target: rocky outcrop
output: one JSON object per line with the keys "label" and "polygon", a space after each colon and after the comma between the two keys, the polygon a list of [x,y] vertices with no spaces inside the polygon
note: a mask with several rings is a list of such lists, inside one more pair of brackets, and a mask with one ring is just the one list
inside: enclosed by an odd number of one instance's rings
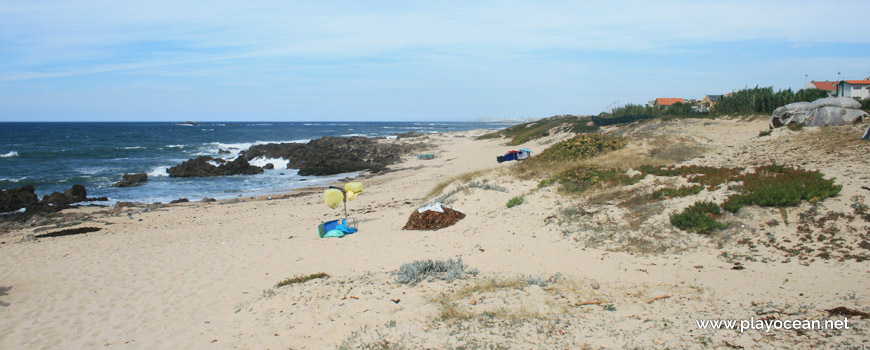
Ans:
{"label": "rocky outcrop", "polygon": [[49,195],[44,196],[40,204],[51,205],[58,208],[65,208],[73,203],[85,201],[87,200],[87,192],[85,187],[77,184],[78,185],[73,185],[71,189],[64,192],[55,192]]}
{"label": "rocky outcrop", "polygon": [[401,133],[396,136],[397,140],[398,139],[415,138],[424,136],[425,134],[418,132],[404,132],[406,133]]}
{"label": "rocky outcrop", "polygon": [[0,212],[10,212],[31,206],[39,202],[39,198],[35,193],[35,189],[33,185],[24,186],[5,190],[0,190]]}
{"label": "rocky outcrop", "polygon": [[148,181],[147,173],[143,173],[139,174],[124,174],[121,181],[112,185],[112,187],[130,187],[139,186],[143,184]]}
{"label": "rocky outcrop", "polygon": [[[206,177],[230,175],[249,175],[262,173],[263,169],[259,167],[251,165],[245,157],[239,157],[230,162],[222,159],[218,159],[207,156],[200,156],[200,157],[186,161],[176,166],[169,168],[167,171],[170,177]],[[217,167],[213,163],[219,164]]]}
{"label": "rocky outcrop", "polygon": [[255,145],[243,152],[240,157],[251,159],[259,157],[274,158],[282,158],[290,160],[286,168],[299,169],[299,175],[305,176],[312,175],[319,176],[366,170],[373,172],[380,172],[385,170],[387,165],[399,162],[402,155],[418,149],[421,145],[384,143],[364,137],[325,137],[313,140],[306,144],[290,143]]}
{"label": "rocky outcrop", "polygon": [[268,163],[264,165],[263,169],[274,169],[275,167],[273,163]]}

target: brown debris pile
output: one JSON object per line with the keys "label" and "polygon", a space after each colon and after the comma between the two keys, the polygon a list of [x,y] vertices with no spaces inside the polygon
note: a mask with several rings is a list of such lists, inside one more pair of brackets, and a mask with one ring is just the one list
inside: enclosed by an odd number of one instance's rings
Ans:
{"label": "brown debris pile", "polygon": [[416,211],[412,213],[403,229],[406,230],[435,230],[451,226],[465,217],[464,213],[443,206],[444,213],[429,210],[421,213]]}

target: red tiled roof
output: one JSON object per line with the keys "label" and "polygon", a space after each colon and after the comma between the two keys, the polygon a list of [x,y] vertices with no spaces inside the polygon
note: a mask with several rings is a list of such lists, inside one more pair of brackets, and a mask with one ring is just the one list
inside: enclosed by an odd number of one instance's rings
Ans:
{"label": "red tiled roof", "polygon": [[846,82],[853,85],[870,85],[870,80],[843,80]]}
{"label": "red tiled roof", "polygon": [[824,90],[836,90],[837,88],[837,82],[821,81],[812,81],[812,83],[817,89]]}
{"label": "red tiled roof", "polygon": [[656,98],[656,105],[661,106],[670,106],[676,103],[685,103],[685,100],[682,98]]}

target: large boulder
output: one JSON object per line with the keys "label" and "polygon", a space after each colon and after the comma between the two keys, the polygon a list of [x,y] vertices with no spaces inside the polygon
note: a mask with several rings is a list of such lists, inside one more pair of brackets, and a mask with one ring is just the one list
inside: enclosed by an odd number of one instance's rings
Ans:
{"label": "large boulder", "polygon": [[121,181],[112,185],[112,187],[128,187],[139,186],[143,184],[148,181],[147,173],[142,173],[138,174],[124,174]]}
{"label": "large boulder", "polygon": [[170,177],[206,177],[230,175],[249,175],[263,173],[263,168],[251,165],[245,157],[239,157],[230,162],[222,159],[218,159],[207,156],[200,156],[200,157],[186,161],[176,166],[169,168],[167,171]]}
{"label": "large boulder", "polygon": [[58,208],[64,208],[69,206],[70,204],[87,200],[87,192],[84,186],[76,184],[78,185],[73,185],[71,189],[64,192],[55,192],[49,195],[43,197],[41,204],[47,205],[51,205]]}
{"label": "large boulder", "polygon": [[0,212],[10,212],[31,206],[39,202],[39,198],[35,193],[35,189],[33,185],[24,186],[5,190],[0,190]]}
{"label": "large boulder", "polygon": [[250,164],[247,159],[243,157],[239,157],[234,160],[221,165],[217,168],[221,171],[221,175],[252,175],[262,173],[264,172],[263,168],[256,166]]}

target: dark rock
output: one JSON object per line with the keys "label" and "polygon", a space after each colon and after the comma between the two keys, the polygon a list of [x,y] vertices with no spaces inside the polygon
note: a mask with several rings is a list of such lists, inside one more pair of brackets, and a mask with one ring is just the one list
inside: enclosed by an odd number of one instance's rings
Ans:
{"label": "dark rock", "polygon": [[90,197],[85,200],[87,201],[107,201],[110,199],[107,197]]}
{"label": "dark rock", "polygon": [[142,173],[138,174],[124,174],[121,181],[112,185],[112,187],[128,187],[139,186],[148,181],[148,177],[147,173]]}
{"label": "dark rock", "polygon": [[243,152],[240,157],[251,159],[259,157],[274,158],[281,158],[289,160],[287,168],[299,169],[299,175],[304,176],[312,175],[319,176],[366,170],[373,172],[380,172],[386,170],[386,166],[401,161],[401,156],[421,148],[419,144],[404,144],[382,143],[363,137],[324,137],[313,140],[306,144],[290,143],[255,145]]}
{"label": "dark rock", "polygon": [[44,234],[36,235],[35,238],[40,238],[59,237],[64,236],[81,234],[99,231],[103,228],[93,227],[82,227],[80,228],[74,228],[61,230],[48,233]]}
{"label": "dark rock", "polygon": [[87,192],[84,186],[76,184],[78,185],[73,185],[71,189],[64,192],[63,193],[57,192],[44,196],[40,204],[48,205],[52,205],[59,208],[67,208],[70,204],[87,200]]}
{"label": "dark rock", "polygon": [[272,163],[268,163],[262,168],[265,169],[274,169],[274,164]]}
{"label": "dark rock", "polygon": [[35,189],[33,185],[24,186],[5,190],[0,190],[0,212],[11,212],[37,204],[39,202],[39,198],[35,193]]}
{"label": "dark rock", "polygon": [[398,134],[396,138],[398,139],[409,138],[414,138],[424,136],[425,134],[417,132],[406,132],[404,133]]}
{"label": "dark rock", "polygon": [[135,203],[131,202],[116,202],[114,206],[115,209],[118,209],[126,207],[134,207],[135,205]]}
{"label": "dark rock", "polygon": [[[263,169],[259,167],[251,165],[245,157],[239,157],[230,162],[222,159],[218,159],[207,156],[200,156],[200,157],[186,161],[176,166],[169,168],[168,171],[170,177],[205,177],[231,175],[249,175],[262,173]],[[221,165],[215,166],[209,162],[215,162]]]}
{"label": "dark rock", "polygon": [[185,203],[189,202],[189,199],[185,198],[181,198],[176,200],[170,201],[170,204]]}
{"label": "dark rock", "polygon": [[238,157],[238,158],[228,163],[222,165],[217,168],[221,171],[221,175],[251,175],[256,174],[263,173],[263,168],[256,166],[251,165],[248,160],[243,157]]}
{"label": "dark rock", "polygon": [[231,152],[227,150],[221,149],[219,149],[218,154],[231,154]]}
{"label": "dark rock", "polygon": [[204,197],[202,200],[203,203],[215,202],[216,200],[216,199],[208,197]]}

